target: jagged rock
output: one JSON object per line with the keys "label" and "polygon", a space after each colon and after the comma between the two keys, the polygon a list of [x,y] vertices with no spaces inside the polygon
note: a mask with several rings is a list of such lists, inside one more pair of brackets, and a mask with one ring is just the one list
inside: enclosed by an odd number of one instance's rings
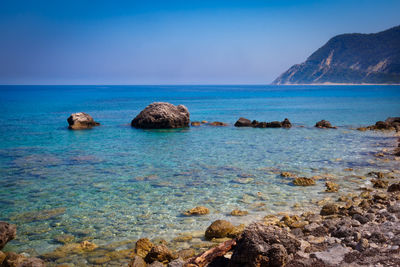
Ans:
{"label": "jagged rock", "polygon": [[229,222],[225,220],[215,220],[206,230],[205,235],[206,239],[210,240],[214,238],[221,238],[226,237],[231,233],[234,231],[235,227]]}
{"label": "jagged rock", "polygon": [[209,209],[205,207],[201,206],[199,206],[194,208],[193,208],[185,212],[184,215],[188,216],[195,215],[204,215],[209,214]]}
{"label": "jagged rock", "polygon": [[331,203],[329,203],[325,205],[321,208],[320,215],[324,216],[336,214],[339,212],[339,208],[338,205]]}
{"label": "jagged rock", "polygon": [[325,191],[328,192],[337,192],[339,189],[339,185],[333,182],[328,181],[325,183],[326,189]]}
{"label": "jagged rock", "polygon": [[147,106],[144,110],[143,110],[132,120],[131,125],[136,128],[151,129],[160,129],[179,128],[188,127],[190,120],[190,115],[188,110],[185,106],[181,105],[176,106],[172,104],[163,102],[155,102]]}
{"label": "jagged rock", "polygon": [[298,177],[293,180],[293,184],[297,186],[309,186],[314,185],[316,184],[314,179],[305,177]]}
{"label": "jagged rock", "polygon": [[266,226],[260,223],[253,223],[246,228],[238,240],[233,252],[229,266],[235,267],[244,266],[283,266],[288,259],[288,255],[292,255],[297,252],[300,248],[301,243],[292,235],[285,230],[274,226]]}
{"label": "jagged rock", "polygon": [[242,117],[238,119],[234,125],[236,127],[252,127],[252,125],[251,121],[245,118]]}
{"label": "jagged rock", "polygon": [[148,238],[141,238],[136,242],[134,252],[139,256],[143,258],[147,257],[146,256],[150,251],[154,245],[153,244]]}
{"label": "jagged rock", "polygon": [[0,249],[3,249],[4,247],[7,243],[8,242],[12,240],[16,237],[16,225],[10,224],[6,222],[0,222]]}
{"label": "jagged rock", "polygon": [[171,261],[176,258],[170,250],[163,244],[159,244],[161,245],[156,245],[152,247],[152,248],[146,256],[145,258],[144,258],[147,263],[151,263],[156,261],[164,263],[167,263]]}
{"label": "jagged rock", "polygon": [[95,126],[99,126],[101,124],[99,123],[94,121],[94,120],[89,114],[82,112],[78,112],[80,113],[75,113],[71,114],[67,121],[69,125],[69,127],[67,128],[74,130],[89,129]]}
{"label": "jagged rock", "polygon": [[129,267],[146,267],[146,263],[143,259],[142,257],[138,256],[134,256],[130,262],[128,266]]}
{"label": "jagged rock", "polygon": [[400,191],[400,183],[396,183],[391,185],[390,185],[387,191],[389,192],[393,192]]}
{"label": "jagged rock", "polygon": [[322,121],[317,122],[315,126],[315,127],[320,128],[330,128],[334,129],[337,127],[332,126],[330,122],[325,120],[320,120]]}

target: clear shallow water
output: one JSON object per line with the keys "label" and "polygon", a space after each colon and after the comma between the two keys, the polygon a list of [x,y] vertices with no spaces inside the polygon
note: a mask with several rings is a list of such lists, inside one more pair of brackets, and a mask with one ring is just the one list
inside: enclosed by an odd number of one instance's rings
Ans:
{"label": "clear shallow water", "polygon": [[[325,182],[319,181],[316,186],[303,188],[293,186],[290,181],[279,176],[280,171],[291,171],[307,176],[330,174],[342,187],[342,192],[350,192],[368,182],[349,175],[364,175],[370,170],[398,168],[397,163],[376,160],[372,155],[385,147],[393,145],[396,139],[385,133],[355,131],[350,128],[371,124],[386,117],[400,115],[400,86],[390,86],[169,86],[0,86],[0,219],[18,224],[18,238],[10,244],[15,250],[41,253],[52,250],[59,245],[53,239],[60,234],[72,234],[78,239],[94,238],[96,244],[106,244],[115,241],[145,237],[171,239],[179,233],[205,229],[215,219],[225,218],[235,223],[249,222],[271,213],[292,210],[295,203],[301,203],[299,211],[312,207],[312,201],[332,196],[323,192]],[[162,101],[186,105],[191,113],[191,120],[221,121],[231,123],[230,127],[193,127],[181,130],[147,131],[130,128],[130,122],[148,103]],[[282,120],[287,116],[297,127],[290,129],[264,129],[236,128],[231,125],[241,116],[262,121]],[[72,112],[89,112],[102,126],[88,131],[68,131],[66,119]],[[199,217],[184,217],[181,212],[201,204],[210,208],[210,215]],[[326,119],[339,126],[339,130],[323,130],[312,127],[319,119]],[[249,210],[250,216],[234,217],[228,215],[235,208]],[[343,171],[350,166],[354,172]]]}

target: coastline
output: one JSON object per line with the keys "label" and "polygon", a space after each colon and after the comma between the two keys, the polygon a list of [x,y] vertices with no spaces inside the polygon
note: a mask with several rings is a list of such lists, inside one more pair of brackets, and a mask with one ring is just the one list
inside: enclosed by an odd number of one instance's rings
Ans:
{"label": "coastline", "polygon": [[[98,247],[88,239],[80,243],[72,243],[68,242],[54,251],[39,257],[47,261],[47,266],[60,266],[59,264],[68,263],[72,258],[80,257],[86,262],[88,266],[97,266],[101,265],[110,266],[114,264],[117,266],[128,264],[133,255],[139,255],[137,241],[125,241]],[[189,247],[173,253],[173,258],[178,255],[187,262],[194,262],[202,255],[201,252],[208,251],[209,247],[214,247],[222,242],[228,242],[233,239],[230,237],[219,237],[209,240],[204,240],[204,231],[196,231],[190,235],[178,235],[175,240],[170,245],[164,240],[152,240],[151,247],[157,247],[159,244],[173,249],[173,243],[178,243],[185,242],[194,238],[200,239],[205,242],[200,242],[198,246]],[[266,216],[263,222],[266,225],[273,225],[290,232],[300,232],[294,229],[303,229],[308,225],[316,222],[314,221],[308,221],[307,217],[311,216],[311,212],[302,216],[285,213],[270,215]],[[338,213],[328,215],[329,219],[343,216],[347,218],[349,214],[340,214],[339,210],[343,209],[350,205],[349,203],[355,203],[354,198],[365,200],[365,196],[361,196],[364,192],[368,192],[370,197],[379,193],[381,194],[384,190],[372,187],[362,189],[361,195],[354,194],[346,199],[343,198],[341,202],[337,207]],[[385,179],[384,174],[373,174],[368,179],[380,178]],[[244,230],[244,225],[240,225],[234,228],[240,232]],[[317,243],[306,241],[312,244],[319,244],[325,242],[320,238]],[[340,198],[340,188],[338,193],[331,193]],[[226,260],[232,255],[228,253]],[[320,206],[326,202],[319,202]],[[393,196],[388,196],[391,201]],[[146,259],[146,254],[142,257]],[[193,258],[196,253],[198,256]],[[389,182],[393,183],[394,179]],[[381,172],[377,169],[377,173]],[[137,257],[133,259],[139,260]]]}
{"label": "coastline", "polygon": [[386,84],[364,83],[340,83],[327,82],[323,83],[291,83],[277,84],[273,84],[271,85],[288,86],[400,86],[400,83],[394,84]]}

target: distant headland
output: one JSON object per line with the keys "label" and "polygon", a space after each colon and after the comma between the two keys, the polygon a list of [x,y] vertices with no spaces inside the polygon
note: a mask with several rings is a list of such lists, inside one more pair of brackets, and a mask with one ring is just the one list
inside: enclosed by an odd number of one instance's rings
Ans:
{"label": "distant headland", "polygon": [[272,84],[283,85],[317,84],[320,85],[333,84],[337,85],[344,84],[358,84],[362,85],[369,84],[400,84],[400,25],[381,32],[372,34],[362,34],[356,33],[339,35],[332,38],[323,46],[315,52],[303,63],[294,65],[276,79]]}

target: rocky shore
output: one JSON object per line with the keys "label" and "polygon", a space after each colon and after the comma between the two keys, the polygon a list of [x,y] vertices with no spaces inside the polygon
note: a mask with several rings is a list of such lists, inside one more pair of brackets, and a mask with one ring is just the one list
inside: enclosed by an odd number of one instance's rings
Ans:
{"label": "rocky shore", "polygon": [[[90,240],[86,240],[76,243],[68,238],[59,240],[64,244],[52,252],[32,258],[26,253],[18,254],[4,250],[6,243],[16,237],[16,227],[6,223],[0,223],[0,261],[0,266],[129,266],[135,267],[144,266],[168,266],[172,267],[183,266],[400,266],[400,171],[384,172],[378,170],[365,175],[371,183],[369,187],[361,187],[359,191],[349,194],[341,193],[339,186],[328,178],[314,177],[299,177],[293,173],[282,171],[281,176],[286,179],[290,179],[295,186],[313,186],[318,179],[325,179],[326,192],[332,193],[335,198],[328,202],[322,202],[319,210],[296,214],[272,214],[265,216],[263,220],[247,225],[235,225],[225,220],[217,220],[196,237],[205,241],[199,245],[183,249],[177,249],[176,243],[182,242],[196,238],[190,235],[180,235],[169,243],[164,240],[150,240],[145,238],[120,242],[100,247]],[[183,216],[201,216],[210,213],[209,208],[200,206],[183,212]],[[366,130],[398,130],[397,118],[392,118],[385,128],[373,126],[366,127]],[[314,126],[321,128],[334,128],[329,122],[324,121]],[[231,216],[245,216],[247,211],[233,210]],[[382,156],[396,157],[400,149],[396,147],[393,151]],[[249,127],[255,127],[250,123]]]}

